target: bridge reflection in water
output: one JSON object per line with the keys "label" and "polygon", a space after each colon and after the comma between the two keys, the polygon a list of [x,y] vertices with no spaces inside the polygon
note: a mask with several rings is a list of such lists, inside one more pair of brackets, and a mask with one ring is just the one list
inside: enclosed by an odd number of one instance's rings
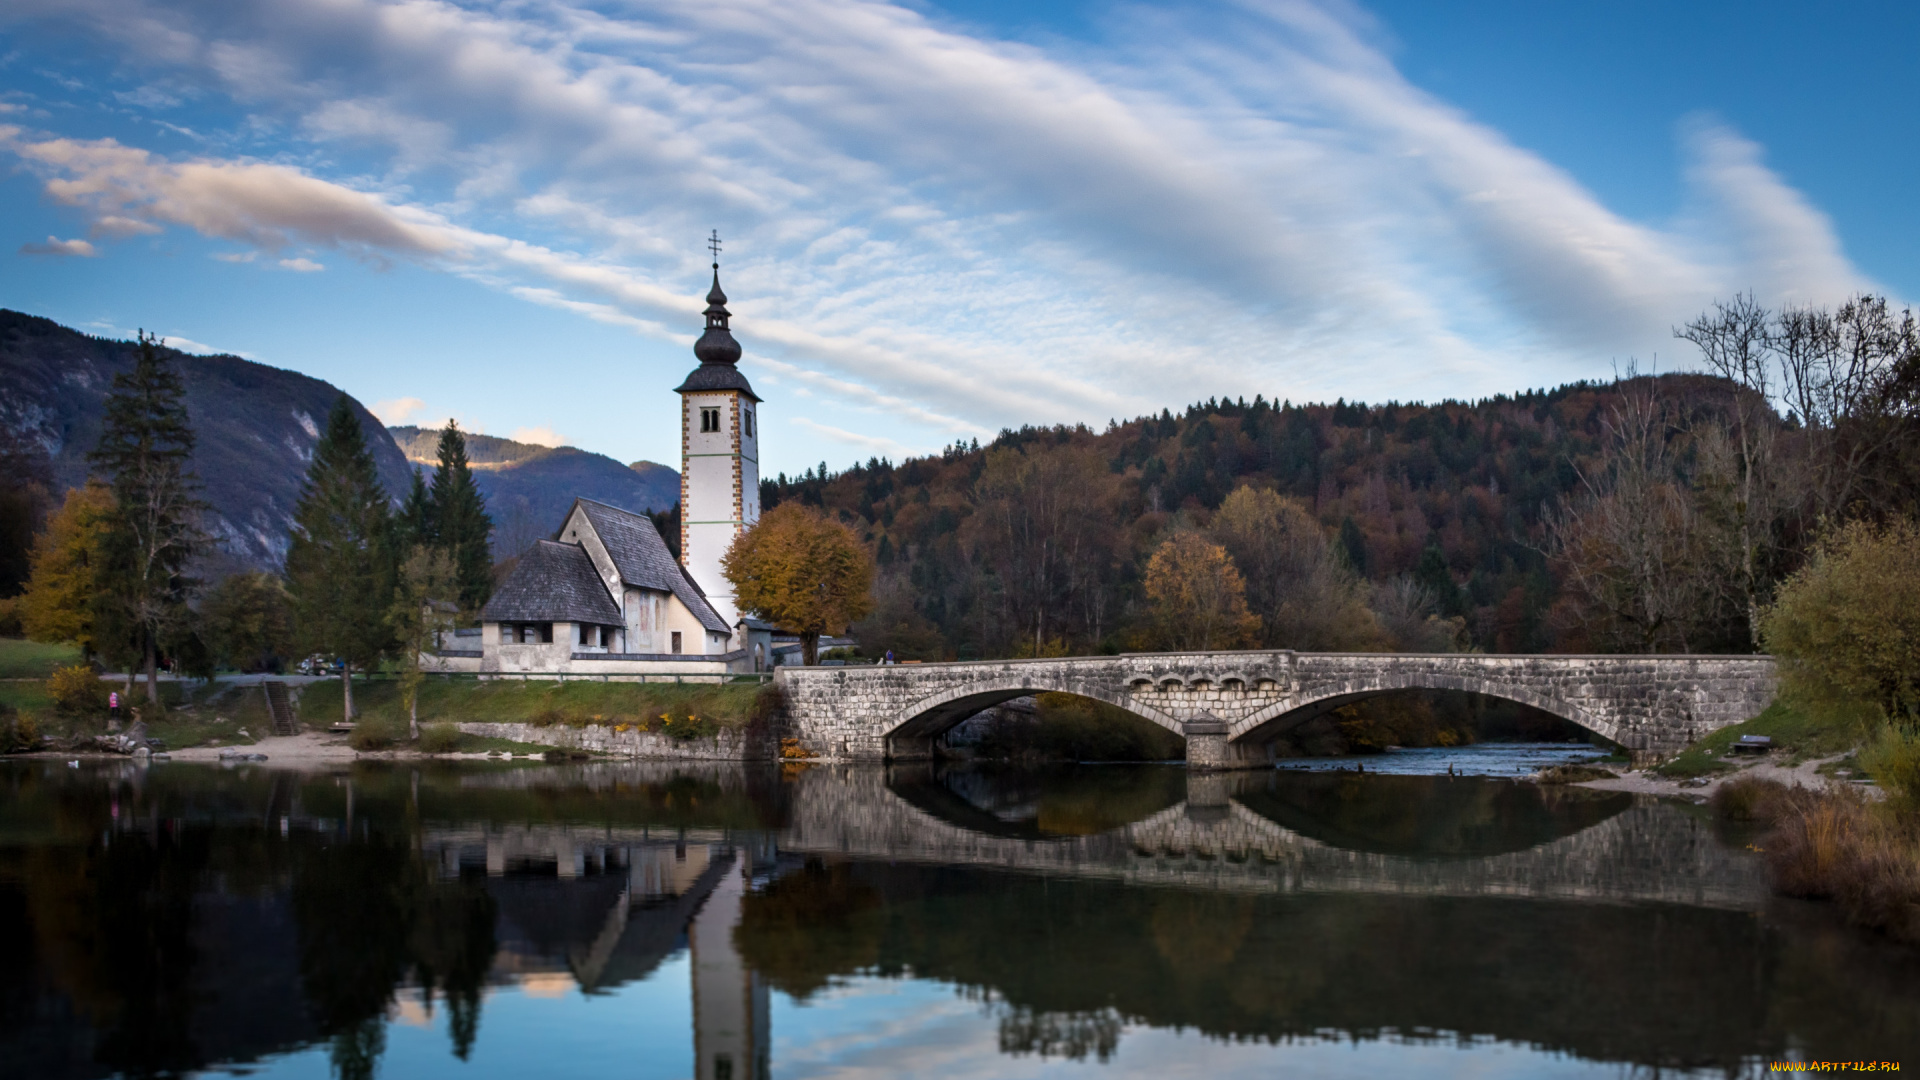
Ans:
{"label": "bridge reflection in water", "polygon": [[[786,776],[742,767],[593,764],[561,769],[385,771],[315,776],[170,768],[100,777],[43,769],[16,799],[14,822],[47,821],[0,837],[0,902],[19,892],[41,957],[71,956],[71,883],[43,900],[5,865],[68,865],[105,882],[171,858],[180,901],[149,916],[186,920],[208,963],[171,986],[181,1005],[183,1037],[160,1065],[181,1070],[323,1043],[343,1075],[379,1056],[378,1023],[444,997],[457,1053],[488,1054],[483,998],[496,992],[608,994],[687,966],[695,1076],[731,1080],[770,1075],[775,993],[804,1004],[837,985],[906,978],[964,988],[994,1017],[1001,1052],[1110,1059],[1134,1030],[1190,1030],[1227,1040],[1485,1038],[1629,1066],[1735,1068],[1794,1048],[1810,1056],[1901,1056],[1920,1032],[1920,973],[1802,907],[1769,900],[1751,855],[1715,837],[1705,817],[1632,797],[1503,781],[1338,774],[1187,774],[1181,769],[1107,767],[1027,773],[832,766]],[[68,1029],[22,1027],[17,1010],[0,1022],[0,1057],[60,1063],[71,1048],[137,1045],[102,1019]],[[245,903],[299,947],[220,941]],[[259,992],[271,985],[278,1027],[234,1028],[233,1004]],[[90,787],[116,810],[89,826],[73,817]],[[73,983],[70,1000],[111,1001],[128,989]],[[49,1075],[105,1075],[67,1060]],[[252,860],[258,879],[239,884],[232,868]],[[52,981],[80,977],[63,960]]]}

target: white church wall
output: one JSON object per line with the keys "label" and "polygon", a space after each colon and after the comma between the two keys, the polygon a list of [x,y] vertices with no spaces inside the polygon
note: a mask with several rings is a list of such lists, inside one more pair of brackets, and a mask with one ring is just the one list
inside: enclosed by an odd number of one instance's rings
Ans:
{"label": "white church wall", "polygon": [[[721,559],[742,527],[745,509],[739,393],[727,392],[683,394],[683,459],[682,482],[683,561],[716,610],[730,624],[738,620],[732,589],[721,569]],[[712,409],[715,430],[704,430],[703,411]]]}

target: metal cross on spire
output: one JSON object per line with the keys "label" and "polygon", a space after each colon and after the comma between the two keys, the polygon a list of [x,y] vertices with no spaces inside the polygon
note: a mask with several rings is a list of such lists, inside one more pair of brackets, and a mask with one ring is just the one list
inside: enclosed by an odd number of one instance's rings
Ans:
{"label": "metal cross on spire", "polygon": [[717,271],[718,265],[717,260],[721,250],[721,240],[718,235],[717,230],[712,230],[708,241],[708,245],[715,261],[713,266]]}

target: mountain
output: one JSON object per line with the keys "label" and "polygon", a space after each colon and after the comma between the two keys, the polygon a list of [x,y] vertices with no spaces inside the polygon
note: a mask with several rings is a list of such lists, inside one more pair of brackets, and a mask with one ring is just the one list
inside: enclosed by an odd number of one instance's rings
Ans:
{"label": "mountain", "polygon": [[[208,525],[232,560],[244,566],[277,569],[285,559],[291,518],[322,424],[342,391],[322,380],[227,355],[203,356],[162,348],[185,378],[187,407],[198,438],[193,466],[212,511]],[[87,475],[86,456],[98,440],[105,398],[115,375],[132,369],[136,343],[90,336],[36,316],[0,308],[0,426],[48,452],[56,492],[83,483]],[[406,491],[409,465],[380,422],[350,396],[386,488],[398,496]]]}
{"label": "mountain", "polygon": [[[680,478],[676,470],[644,460],[626,466],[612,458],[573,447],[550,447],[468,432],[465,442],[477,486],[485,498],[495,525],[493,548],[496,559],[514,556],[538,538],[551,535],[575,497],[585,497],[634,511],[667,510],[679,500]],[[434,466],[440,430],[397,425],[388,429],[407,460],[430,470]]]}

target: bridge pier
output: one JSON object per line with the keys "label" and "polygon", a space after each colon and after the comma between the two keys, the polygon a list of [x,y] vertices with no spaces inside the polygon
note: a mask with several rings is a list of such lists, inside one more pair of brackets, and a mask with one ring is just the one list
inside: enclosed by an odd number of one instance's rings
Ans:
{"label": "bridge pier", "polygon": [[1187,790],[1184,812],[1186,818],[1199,824],[1213,824],[1226,820],[1230,815],[1230,798],[1227,777],[1213,771],[1190,772],[1187,781]]}
{"label": "bridge pier", "polygon": [[1194,771],[1209,771],[1231,768],[1228,743],[1231,725],[1209,714],[1203,714],[1196,719],[1185,721],[1182,726],[1186,741],[1186,761],[1188,769]]}
{"label": "bridge pier", "polygon": [[931,760],[934,756],[934,738],[929,736],[915,737],[889,737],[885,742],[885,760],[890,761],[910,761]]}

